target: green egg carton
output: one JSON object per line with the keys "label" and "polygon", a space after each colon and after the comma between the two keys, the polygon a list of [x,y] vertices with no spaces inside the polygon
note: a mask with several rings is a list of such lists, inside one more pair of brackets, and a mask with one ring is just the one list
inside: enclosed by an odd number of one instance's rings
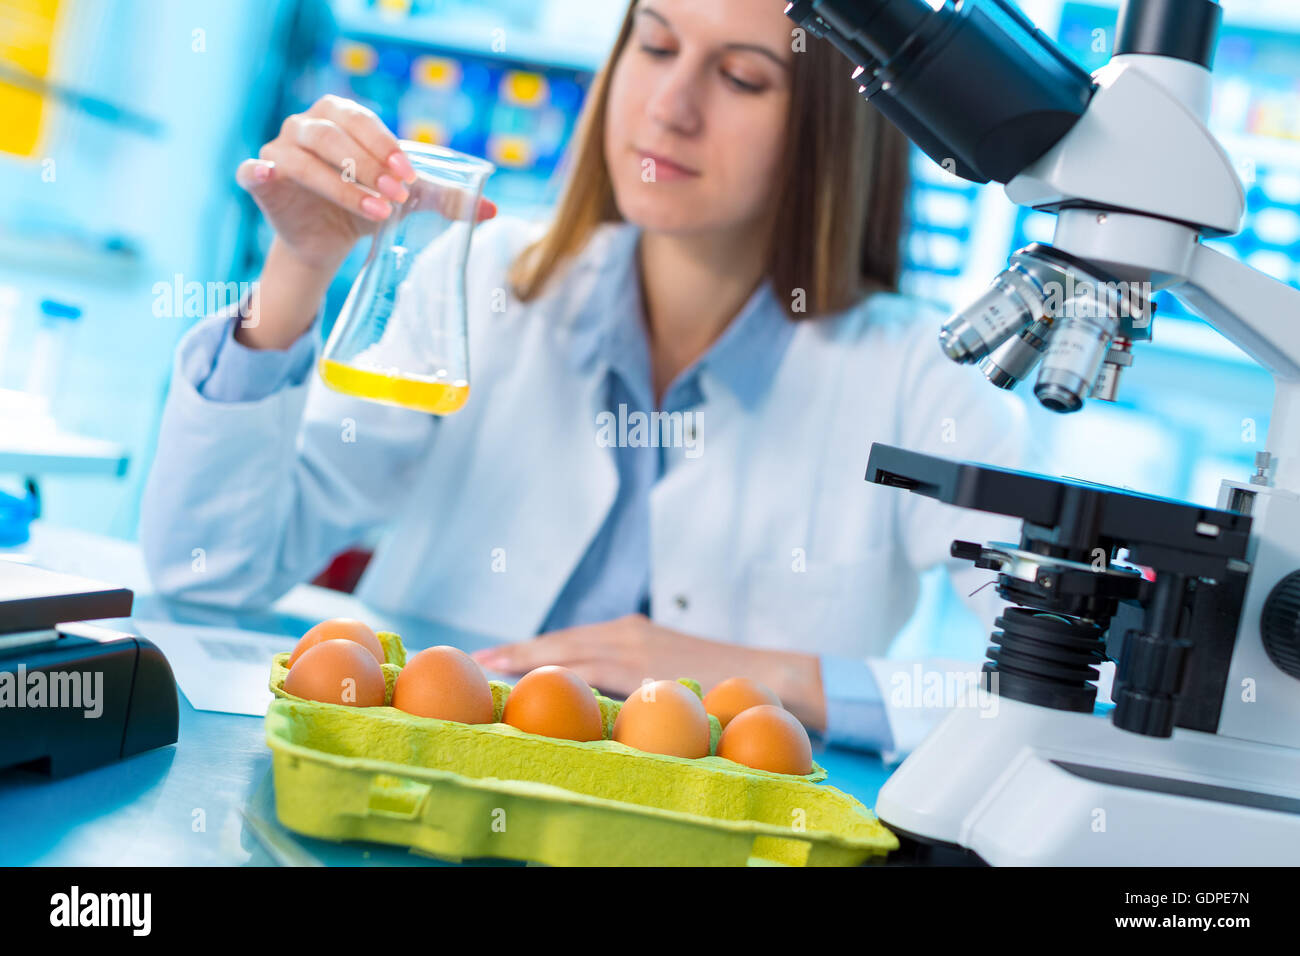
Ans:
{"label": "green egg carton", "polygon": [[[852,865],[882,861],[899,843],[860,801],[823,782],[827,773],[817,763],[806,777],[755,770],[716,756],[692,759],[645,753],[608,739],[621,702],[599,696],[606,739],[581,743],[527,733],[500,722],[510,685],[492,681],[496,723],[475,725],[415,716],[389,706],[361,708],[307,701],[284,692],[288,653],[273,657],[270,687],[276,696],[266,716],[267,741],[272,751],[277,814],[283,826],[308,836],[334,840],[362,840],[402,846],[443,859],[496,858],[556,865]],[[387,701],[406,654],[397,634],[379,634],[386,654]],[[711,754],[721,729],[711,716]],[[682,680],[698,693],[700,685]]]}

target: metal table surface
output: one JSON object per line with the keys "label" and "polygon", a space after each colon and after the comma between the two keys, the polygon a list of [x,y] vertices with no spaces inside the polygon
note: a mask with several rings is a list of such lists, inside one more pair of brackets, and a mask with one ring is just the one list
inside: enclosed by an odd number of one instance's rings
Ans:
{"label": "metal table surface", "polygon": [[[198,711],[181,694],[178,744],[59,781],[25,770],[0,771],[0,865],[446,865],[403,849],[374,844],[340,844],[296,836],[275,819],[270,764],[262,718]],[[26,555],[41,565],[132,587],[136,592],[135,615],[146,620],[229,627],[296,636],[324,617],[351,616],[399,633],[412,651],[443,643],[474,651],[497,640],[422,620],[375,612],[350,596],[310,586],[297,587],[265,612],[235,612],[169,601],[150,595],[139,548],[125,542],[57,529],[36,522]],[[823,747],[814,756],[828,770],[828,782],[871,806],[889,771],[875,755]]]}

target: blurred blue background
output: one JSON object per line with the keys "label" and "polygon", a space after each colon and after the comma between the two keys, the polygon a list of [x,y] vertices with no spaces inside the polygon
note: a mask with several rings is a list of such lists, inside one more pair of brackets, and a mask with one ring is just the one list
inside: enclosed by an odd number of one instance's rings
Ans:
{"label": "blurred blue background", "polygon": [[[441,143],[490,158],[499,168],[487,191],[509,213],[544,219],[557,191],[557,167],[592,77],[611,44],[625,5],[614,0],[0,0],[0,102],[7,130],[0,133],[0,390],[0,489],[21,496],[26,478],[39,480],[45,519],[91,532],[132,539],[176,341],[199,315],[173,307],[185,282],[251,281],[269,240],[254,206],[234,185],[234,167],[275,133],[282,118],[330,91],[372,106],[400,137]],[[1041,434],[1042,469],[1213,505],[1221,477],[1246,478],[1264,441],[1272,392],[1271,379],[1216,333],[1162,294],[1152,343],[1139,344],[1115,405],[1092,401],[1082,415],[1055,417],[1029,402]],[[1219,245],[1281,280],[1300,284],[1300,4],[1262,0],[1224,0],[1225,22],[1216,58],[1213,125],[1239,168],[1250,202],[1244,230]],[[956,181],[917,153],[905,258],[907,290],[953,307],[971,298],[1000,270],[1014,247],[1051,236],[1051,217],[1016,209],[998,189]],[[1090,71],[1106,61],[1113,42],[1114,4],[1027,0],[1021,7]],[[361,249],[338,278],[330,298],[340,303],[360,261]]]}

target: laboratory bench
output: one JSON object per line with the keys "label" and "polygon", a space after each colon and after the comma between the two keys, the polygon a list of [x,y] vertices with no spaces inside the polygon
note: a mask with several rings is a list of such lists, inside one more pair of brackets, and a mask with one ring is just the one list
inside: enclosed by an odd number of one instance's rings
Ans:
{"label": "laboratory bench", "polygon": [[[0,865],[127,866],[170,865],[447,865],[440,861],[380,844],[336,843],[299,836],[281,826],[275,816],[270,753],[264,737],[263,718],[198,710],[179,692],[179,740],[173,745],[68,778],[52,779],[30,770],[0,771]],[[264,612],[234,612],[171,601],[150,594],[142,556],[132,543],[35,523],[30,541],[18,551],[35,564],[132,588],[136,595],[132,619],[238,629],[295,638],[321,619],[339,616],[355,617],[400,634],[409,650],[449,643],[471,652],[499,641],[438,624],[374,611],[350,595],[306,585],[296,587]],[[829,771],[826,781],[871,806],[890,771],[876,756],[827,746],[814,752],[815,759]],[[131,631],[129,620],[103,623]]]}

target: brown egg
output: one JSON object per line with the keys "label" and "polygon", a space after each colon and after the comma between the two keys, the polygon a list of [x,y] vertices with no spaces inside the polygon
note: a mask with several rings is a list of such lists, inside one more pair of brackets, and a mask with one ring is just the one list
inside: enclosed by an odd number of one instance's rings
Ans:
{"label": "brown egg", "polygon": [[750,707],[766,704],[781,706],[781,702],[777,694],[765,685],[745,677],[733,677],[720,682],[703,697],[703,704],[707,712],[717,717],[724,729],[737,714]]}
{"label": "brown egg", "polygon": [[569,669],[559,666],[550,665],[537,668],[522,677],[510,692],[503,712],[503,722],[524,731],[550,737],[583,741],[599,740],[603,738],[600,708],[589,685]]}
{"label": "brown egg", "polygon": [[717,756],[754,768],[778,773],[805,775],[812,772],[811,742],[803,725],[788,711],[771,704],[762,704],[745,710],[735,716],[724,730],[718,743]]}
{"label": "brown egg", "polygon": [[697,758],[708,756],[710,735],[708,716],[700,699],[694,692],[676,681],[660,680],[646,685],[632,694],[622,706],[615,721],[612,735],[614,740],[643,751],[682,757]]}
{"label": "brown egg", "polygon": [[363,622],[353,619],[337,618],[324,621],[312,627],[304,634],[295,647],[288,662],[288,667],[292,668],[299,658],[307,649],[327,640],[342,639],[354,641],[367,649],[374,657],[379,664],[385,663],[384,650],[374,631]]}
{"label": "brown egg", "polygon": [[493,696],[488,681],[478,664],[464,652],[451,646],[437,646],[419,652],[410,658],[397,677],[391,706],[412,714],[471,724],[492,723],[494,718]]}
{"label": "brown egg", "polygon": [[385,682],[382,670],[370,652],[358,643],[343,639],[332,639],[309,647],[289,671],[284,683],[284,690],[289,694],[309,700],[360,707],[381,706],[385,704]]}

